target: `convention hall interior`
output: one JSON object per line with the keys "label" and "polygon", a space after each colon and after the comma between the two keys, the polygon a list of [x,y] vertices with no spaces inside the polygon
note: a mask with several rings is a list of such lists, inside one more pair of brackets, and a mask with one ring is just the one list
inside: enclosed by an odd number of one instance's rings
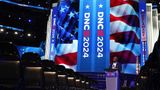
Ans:
{"label": "convention hall interior", "polygon": [[0,0],[0,90],[160,90],[160,17],[160,0]]}

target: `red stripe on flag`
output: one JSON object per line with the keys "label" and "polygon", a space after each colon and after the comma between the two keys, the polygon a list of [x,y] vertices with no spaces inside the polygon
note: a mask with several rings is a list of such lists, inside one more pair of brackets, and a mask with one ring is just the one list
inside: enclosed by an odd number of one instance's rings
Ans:
{"label": "red stripe on flag", "polygon": [[121,43],[121,44],[134,43],[140,44],[140,40],[137,36],[135,32],[131,31],[126,31],[128,32],[118,32],[114,34],[111,34],[110,36],[110,40],[115,40],[117,42]]}
{"label": "red stripe on flag", "polygon": [[73,53],[64,54],[60,56],[56,56],[55,59],[55,63],[58,64],[65,64],[71,66],[78,64],[77,63],[77,52]]}
{"label": "red stripe on flag", "polygon": [[131,26],[139,27],[140,23],[139,22],[139,18],[135,15],[127,15],[120,17],[112,16],[114,15],[110,14],[110,20],[111,22],[116,21],[121,21]]}
{"label": "red stripe on flag", "polygon": [[124,4],[129,4],[134,7],[138,6],[137,7],[139,6],[138,2],[137,2],[133,0],[126,0],[128,1],[120,0],[111,0],[110,7],[113,7],[118,6]]}
{"label": "red stripe on flag", "polygon": [[112,59],[110,59],[112,64],[113,60],[112,62],[113,58],[114,57],[116,57],[114,56],[119,57],[119,62],[124,63],[136,63],[136,56],[130,51],[124,50],[126,51],[116,52],[111,52],[110,58]]}

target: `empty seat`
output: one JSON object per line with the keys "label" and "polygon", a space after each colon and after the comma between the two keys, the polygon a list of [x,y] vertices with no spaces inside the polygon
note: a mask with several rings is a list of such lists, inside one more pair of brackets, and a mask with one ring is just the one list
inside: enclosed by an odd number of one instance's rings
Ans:
{"label": "empty seat", "polygon": [[20,56],[18,51],[15,45],[7,42],[0,42],[0,61],[15,61],[20,60]]}
{"label": "empty seat", "polygon": [[58,89],[61,90],[68,90],[68,85],[67,78],[67,74],[65,70],[66,70],[64,66],[60,65],[55,65],[55,67],[57,71],[57,75],[58,79],[57,77],[58,81],[57,79],[58,87]]}
{"label": "empty seat", "polygon": [[56,72],[52,71],[44,71],[44,84],[45,90],[53,90],[57,89],[57,76]]}
{"label": "empty seat", "polygon": [[43,85],[44,76],[42,67],[40,61],[40,56],[36,53],[29,52],[24,54],[23,53],[21,60],[21,66],[22,70],[21,70],[23,74],[23,89],[28,89],[26,90],[30,89],[28,90],[32,89],[36,89],[38,90],[43,89],[44,83]]}
{"label": "empty seat", "polygon": [[71,69],[66,69],[67,77],[68,85],[68,89],[71,90],[75,90],[76,89],[76,85],[75,81],[76,77],[75,76],[75,72]]}
{"label": "empty seat", "polygon": [[24,53],[21,58],[21,62],[24,64],[32,63],[36,63],[40,62],[41,58],[40,58],[39,54],[31,52],[26,52],[28,53]]}
{"label": "empty seat", "polygon": [[44,78],[44,86],[45,90],[53,90],[57,89],[57,73],[55,68],[54,67],[54,62],[49,60],[42,60],[41,63],[43,68]]}
{"label": "empty seat", "polygon": [[[20,66],[19,68],[20,61],[2,61],[1,59],[0,64],[0,73],[1,71],[0,76],[0,88],[3,88],[1,87],[6,88],[14,88],[17,89],[15,88],[19,88],[20,80],[21,82],[20,75]],[[13,90],[15,90],[13,89],[11,89]]]}
{"label": "empty seat", "polygon": [[39,90],[43,89],[43,72],[42,67],[34,66],[26,66],[24,69],[24,89],[28,89],[26,90],[30,89],[28,90],[32,89],[36,89]]}

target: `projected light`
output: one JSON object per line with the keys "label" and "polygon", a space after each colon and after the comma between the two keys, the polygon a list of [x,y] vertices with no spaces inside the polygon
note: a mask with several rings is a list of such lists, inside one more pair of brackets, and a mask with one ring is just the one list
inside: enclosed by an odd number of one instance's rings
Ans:
{"label": "projected light", "polygon": [[[11,1],[12,0],[0,0],[2,2],[3,2],[14,5],[22,7],[31,8],[43,10],[48,10],[48,8],[47,8],[36,6],[23,4]],[[30,4],[30,2],[26,2],[29,4]]]}
{"label": "projected light", "polygon": [[21,17],[17,18],[20,20],[21,20]]}
{"label": "projected light", "polygon": [[20,57],[25,53],[29,52],[38,53],[42,58],[44,55],[44,50],[40,47],[36,47],[22,46],[17,46],[18,52],[19,50]]}

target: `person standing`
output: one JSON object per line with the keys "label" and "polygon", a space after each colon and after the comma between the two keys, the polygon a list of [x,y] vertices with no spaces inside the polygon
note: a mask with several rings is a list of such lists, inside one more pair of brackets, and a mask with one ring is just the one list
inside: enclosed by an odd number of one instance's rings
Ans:
{"label": "person standing", "polygon": [[114,56],[116,57],[113,57],[113,61],[110,67],[111,70],[119,70],[117,71],[121,72],[122,67],[120,62],[118,62],[118,57]]}

